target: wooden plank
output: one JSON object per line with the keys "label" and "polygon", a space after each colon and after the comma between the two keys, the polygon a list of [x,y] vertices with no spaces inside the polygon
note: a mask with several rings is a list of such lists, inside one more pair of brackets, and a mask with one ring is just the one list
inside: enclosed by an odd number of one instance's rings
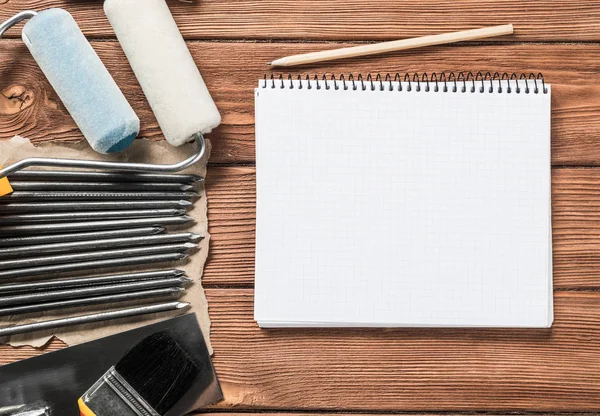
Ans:
{"label": "wooden plank", "polygon": [[[369,1],[345,0],[333,3],[316,0],[289,1],[277,0],[239,0],[234,2],[226,0],[202,1],[185,3],[175,0],[168,0],[175,19],[185,37],[191,39],[290,39],[313,40],[372,40],[395,39],[509,23],[515,26],[515,36],[501,38],[510,41],[533,40],[588,40],[600,40],[600,10],[595,2],[565,2],[561,0],[547,0],[534,2],[481,0],[463,0],[459,3],[448,0],[436,2],[425,2],[418,0]],[[42,10],[51,7],[62,7],[71,12],[86,34],[91,36],[110,37],[114,35],[103,12],[100,3],[80,0],[21,0],[17,1],[3,1],[0,10],[0,21],[24,9]]]}
{"label": "wooden plank", "polygon": [[206,187],[208,207],[209,232],[211,236],[209,256],[204,268],[203,285],[251,285],[254,281],[254,248],[256,200],[255,194],[256,190],[255,168],[251,167],[212,167],[208,169]]}
{"label": "wooden plank", "polygon": [[386,329],[260,330],[253,320],[253,292],[247,289],[231,290],[209,289],[208,294],[212,323],[212,340],[215,350],[214,363],[226,397],[220,407],[238,407],[245,409],[278,408],[370,411],[535,411],[546,412],[569,411],[596,411],[600,406],[600,363],[596,357],[600,344],[600,293],[556,293],[555,322],[551,330],[457,329]]}
{"label": "wooden plank", "polygon": [[[559,292],[555,294],[555,323],[550,330],[464,329],[332,329],[260,330],[253,320],[253,294],[251,289],[207,289],[212,325],[213,359],[226,399],[216,407],[242,410],[282,409],[342,411],[505,412],[521,411],[542,412],[595,412],[600,406],[600,365],[596,353],[600,347],[600,292]],[[4,346],[0,348],[2,364],[32,355],[37,351],[30,348],[14,349]]]}
{"label": "wooden plank", "polygon": [[[269,411],[268,413],[273,416],[330,416],[332,412],[317,411],[307,412],[309,411],[301,412]],[[252,412],[252,413],[240,411],[225,412],[215,411],[211,411],[211,416],[247,416],[257,413]],[[419,416],[466,416],[472,414],[466,413],[456,413],[419,413]],[[379,413],[345,413],[336,411],[335,416],[355,416],[358,414],[364,416],[379,416]],[[561,412],[559,416],[597,416],[597,413],[567,413]],[[511,413],[486,413],[486,416],[515,416]],[[413,416],[414,413],[393,412],[392,414],[398,416]],[[537,413],[536,416],[558,416],[553,413]],[[191,414],[195,415],[204,414],[207,412],[198,412]]]}
{"label": "wooden plank", "polygon": [[[329,71],[340,73],[377,71],[383,73],[402,71],[447,71],[479,70],[544,73],[547,80],[553,84],[553,118],[552,123],[553,163],[557,165],[600,165],[600,147],[596,144],[600,133],[600,65],[597,58],[600,54],[600,45],[554,45],[520,44],[498,46],[440,47],[406,52],[385,57],[332,63],[328,66],[310,68],[310,73]],[[216,163],[245,162],[254,162],[254,137],[253,90],[268,69],[265,63],[279,56],[329,48],[330,44],[311,44],[221,43],[191,42],[190,47],[223,116],[223,124],[210,136],[214,146],[211,161]],[[38,141],[56,140],[63,141],[81,139],[79,131],[23,44],[16,40],[2,40],[0,44],[0,126],[0,139],[20,134]],[[155,119],[117,42],[93,42],[94,46],[142,120],[142,137],[162,138]]]}
{"label": "wooden plank", "polygon": [[46,353],[58,350],[64,348],[65,344],[57,339],[53,339],[44,347],[40,349],[27,346],[19,347],[13,347],[5,345],[0,345],[0,366],[25,359],[37,356]]}
{"label": "wooden plank", "polygon": [[[553,190],[554,284],[557,289],[600,289],[600,168],[554,168],[553,173]],[[254,277],[255,188],[255,167],[211,167],[208,172],[206,189],[209,207],[209,231],[211,235],[211,252],[205,268],[204,285],[252,285]]]}
{"label": "wooden plank", "polygon": [[[553,171],[554,278],[556,288],[563,289],[600,288],[600,178],[600,169],[561,168]],[[253,285],[254,269],[255,192],[255,167],[211,167],[208,172],[206,187],[209,207],[209,230],[211,234],[211,249],[205,269],[204,284],[208,286],[231,285]]]}
{"label": "wooden plank", "polygon": [[554,169],[552,177],[553,223],[554,281],[556,288],[596,288],[600,286],[600,213],[600,169],[572,168]]}

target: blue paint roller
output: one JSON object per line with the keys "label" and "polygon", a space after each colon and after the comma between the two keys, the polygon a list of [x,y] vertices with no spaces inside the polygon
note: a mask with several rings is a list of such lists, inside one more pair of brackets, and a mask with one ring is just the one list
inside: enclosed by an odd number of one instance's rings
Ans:
{"label": "blue paint roller", "polygon": [[63,9],[53,8],[38,13],[32,12],[23,12],[0,27],[0,36],[10,26],[20,20],[30,18],[23,28],[22,37],[29,50],[83,134],[94,150],[101,153],[109,153],[118,152],[128,147],[139,133],[140,121],[128,102],[71,15]]}
{"label": "blue paint roller", "polygon": [[[185,169],[202,159],[206,151],[205,133],[209,133],[221,123],[221,116],[212,98],[164,0],[120,0],[105,2],[105,10],[111,22],[168,142],[175,147],[191,141],[197,144],[195,153],[183,161],[169,165],[47,158],[27,158],[0,170],[0,178],[30,166],[43,166],[152,172],[175,172]],[[0,37],[7,28],[24,19],[31,18],[24,28],[23,37],[29,48],[86,137],[95,149],[101,152],[118,151],[127,146],[138,133],[139,121],[91,47],[69,14],[61,9],[50,9],[38,14],[28,11],[18,14],[0,26]],[[172,79],[178,79],[178,83],[173,84]]]}

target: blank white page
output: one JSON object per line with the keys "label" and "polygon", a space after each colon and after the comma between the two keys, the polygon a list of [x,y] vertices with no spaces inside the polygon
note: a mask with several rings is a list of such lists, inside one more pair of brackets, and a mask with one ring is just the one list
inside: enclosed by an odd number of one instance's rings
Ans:
{"label": "blank white page", "polygon": [[547,327],[552,324],[551,216],[550,201],[550,85],[547,93],[533,93],[533,81],[529,81],[530,93],[525,94],[525,83],[520,80],[521,94],[516,94],[513,80],[510,95],[505,81],[501,94],[497,90],[498,81],[494,81],[494,92],[488,92],[489,82],[485,81],[485,92],[437,91],[416,90],[414,82],[410,93],[405,82],[401,91],[386,89],[357,88],[339,89],[311,86],[285,81],[284,88],[260,81],[255,93],[256,111],[257,215],[256,252],[255,318],[262,327],[309,326],[420,326]]}

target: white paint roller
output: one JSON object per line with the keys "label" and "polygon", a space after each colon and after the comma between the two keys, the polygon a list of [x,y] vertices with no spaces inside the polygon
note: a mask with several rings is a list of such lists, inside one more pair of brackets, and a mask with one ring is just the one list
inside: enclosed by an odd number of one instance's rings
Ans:
{"label": "white paint roller", "polygon": [[171,145],[178,146],[190,140],[195,133],[207,133],[220,124],[221,117],[165,1],[166,0],[105,0],[104,10],[126,55],[167,140]]}

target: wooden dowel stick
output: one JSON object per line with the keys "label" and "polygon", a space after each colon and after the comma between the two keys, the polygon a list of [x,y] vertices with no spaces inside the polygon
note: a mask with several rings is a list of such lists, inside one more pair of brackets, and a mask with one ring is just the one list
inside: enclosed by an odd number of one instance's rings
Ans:
{"label": "wooden dowel stick", "polygon": [[356,57],[410,49],[416,48],[486,38],[514,33],[512,24],[504,25],[483,28],[449,33],[419,37],[366,45],[295,55],[278,59],[269,64],[274,67],[287,67],[346,58]]}

